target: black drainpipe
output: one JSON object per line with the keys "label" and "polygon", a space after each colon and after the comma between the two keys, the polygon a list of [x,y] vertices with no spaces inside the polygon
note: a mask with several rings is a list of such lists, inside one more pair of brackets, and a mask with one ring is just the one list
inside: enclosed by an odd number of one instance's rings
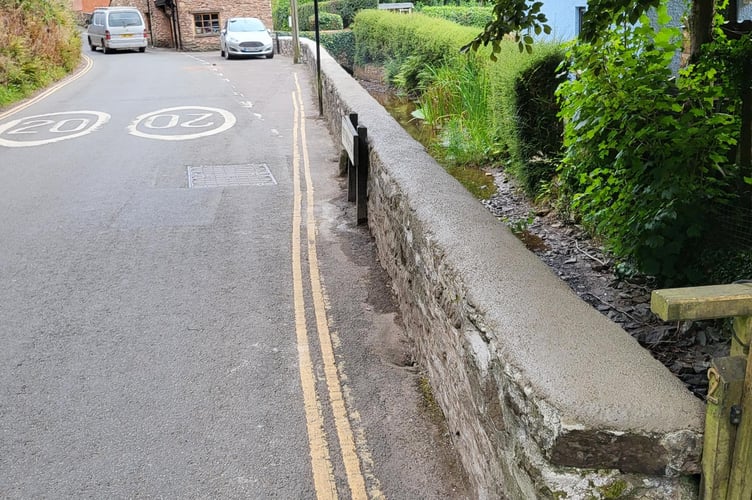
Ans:
{"label": "black drainpipe", "polygon": [[153,22],[154,22],[151,9],[150,6],[150,0],[146,0],[147,13],[149,20],[149,36],[151,43],[152,46],[154,46],[153,27]]}
{"label": "black drainpipe", "polygon": [[173,16],[174,16],[177,29],[177,50],[183,51],[182,36],[180,26],[180,21],[178,9],[178,4],[179,0],[174,0]]}

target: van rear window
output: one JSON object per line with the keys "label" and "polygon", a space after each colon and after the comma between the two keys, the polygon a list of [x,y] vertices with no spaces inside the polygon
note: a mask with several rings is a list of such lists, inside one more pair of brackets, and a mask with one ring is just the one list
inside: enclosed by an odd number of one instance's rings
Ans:
{"label": "van rear window", "polygon": [[135,12],[112,12],[109,16],[109,26],[119,26],[123,27],[128,26],[137,26],[142,24],[140,16]]}

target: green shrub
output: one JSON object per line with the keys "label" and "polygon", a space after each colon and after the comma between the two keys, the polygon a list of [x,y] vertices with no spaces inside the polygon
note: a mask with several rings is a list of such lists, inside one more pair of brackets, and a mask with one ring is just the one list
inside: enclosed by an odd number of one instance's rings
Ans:
{"label": "green shrub", "polygon": [[319,18],[319,24],[320,30],[343,30],[343,18],[339,15],[326,12],[321,12]]}
{"label": "green shrub", "polygon": [[517,136],[510,145],[512,168],[529,196],[536,197],[542,186],[554,179],[561,156],[563,136],[563,122],[558,118],[559,108],[555,94],[558,86],[566,77],[558,69],[564,58],[564,50],[554,46],[549,46],[540,50],[530,58],[529,65],[521,69],[514,82],[514,93]]}
{"label": "green shrub", "polygon": [[738,280],[747,280],[752,279],[752,250],[748,249],[727,249],[722,249],[704,250],[701,254],[699,259],[702,264],[704,279],[703,284],[728,284]]}
{"label": "green shrub", "polygon": [[353,61],[355,50],[355,41],[354,36],[351,30],[343,30],[341,31],[336,31],[321,33],[320,38],[321,45],[326,48],[330,55],[342,66],[349,72],[353,72]]}
{"label": "green shrub", "polygon": [[665,27],[666,13],[662,8],[658,18],[665,24],[655,32],[645,17],[637,27],[622,26],[592,45],[578,44],[571,52],[573,78],[562,84],[559,91],[562,101],[561,115],[565,121],[564,145],[566,149],[560,174],[565,205],[593,232],[603,238],[612,252],[644,273],[656,276],[663,285],[677,285],[699,280],[702,270],[697,267],[697,251],[713,222],[713,207],[731,195],[730,185],[735,181],[736,166],[728,159],[738,136],[737,101],[727,99],[728,92],[716,69],[706,65],[690,66],[675,79],[668,67],[682,41],[680,30]]}
{"label": "green shrub", "polygon": [[341,16],[343,21],[343,26],[346,28],[350,27],[353,23],[356,16],[361,10],[373,9],[377,9],[378,5],[378,0],[330,0],[327,11]]}
{"label": "green shrub", "polygon": [[291,27],[289,26],[290,8],[289,0],[274,0],[272,6],[273,27],[275,31],[289,31]]}
{"label": "green shrub", "polygon": [[[342,17],[335,13],[328,12],[326,9],[332,8],[331,2],[321,2],[319,5],[319,30],[336,30],[343,29],[343,22]],[[299,6],[299,29],[302,31],[315,31],[315,12],[313,3],[307,3]]]}
{"label": "green shrub", "polygon": [[437,68],[463,56],[459,53],[459,49],[477,34],[477,29],[459,26],[449,21],[416,14],[402,14],[373,10],[364,10],[359,13],[353,26],[356,42],[355,64],[363,65],[371,63],[389,67],[387,73],[391,75],[391,81],[405,92],[412,93],[424,88],[429,83],[427,67]]}
{"label": "green shrub", "polygon": [[482,28],[493,19],[493,11],[492,7],[448,6],[431,6],[423,7],[419,12],[425,16],[442,18],[463,26],[469,26]]}
{"label": "green shrub", "polygon": [[0,106],[14,102],[62,77],[77,66],[80,56],[80,40],[69,4],[56,1],[32,0],[19,1],[5,0],[0,5],[0,25],[5,27],[0,33]]}

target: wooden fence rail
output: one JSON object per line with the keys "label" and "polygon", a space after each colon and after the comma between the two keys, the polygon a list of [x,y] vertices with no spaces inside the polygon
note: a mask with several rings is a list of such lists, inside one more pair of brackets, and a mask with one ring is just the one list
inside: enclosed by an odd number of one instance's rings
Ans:
{"label": "wooden fence rail", "polygon": [[734,284],[657,290],[652,293],[651,310],[665,321],[700,320],[730,317],[734,319],[732,340],[729,357],[713,359],[708,374],[709,381],[703,450],[701,495],[704,500],[752,500],[752,358],[749,347],[752,336],[752,283],[736,283]]}

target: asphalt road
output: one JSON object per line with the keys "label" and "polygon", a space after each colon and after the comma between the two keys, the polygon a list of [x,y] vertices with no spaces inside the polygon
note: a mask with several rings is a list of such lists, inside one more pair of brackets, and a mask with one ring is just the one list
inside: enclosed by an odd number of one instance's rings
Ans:
{"label": "asphalt road", "polygon": [[181,53],[152,49],[146,53],[90,54],[78,74],[16,108],[0,111],[0,466],[0,498],[466,498],[466,488],[438,417],[425,409],[418,370],[410,364],[407,342],[367,230],[354,224],[354,208],[345,201],[341,179],[336,177],[339,149],[320,120],[309,75],[287,58],[223,61],[217,53]]}

